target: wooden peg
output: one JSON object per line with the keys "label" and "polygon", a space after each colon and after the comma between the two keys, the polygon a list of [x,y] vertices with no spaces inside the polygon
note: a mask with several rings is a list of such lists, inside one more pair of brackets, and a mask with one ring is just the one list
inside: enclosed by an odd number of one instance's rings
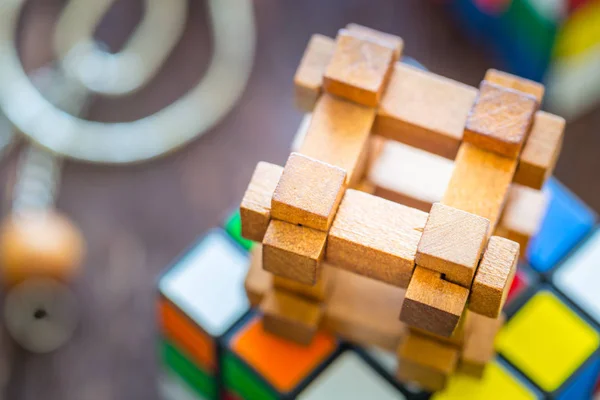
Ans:
{"label": "wooden peg", "polygon": [[323,315],[322,307],[317,303],[312,302],[281,290],[274,289],[267,292],[263,300],[259,306],[264,315],[263,322],[264,329],[268,332],[281,337],[295,342],[302,345],[309,345],[317,331],[321,319]]}
{"label": "wooden peg", "polygon": [[271,216],[276,219],[324,231],[328,231],[345,189],[346,172],[342,169],[297,153],[292,153],[287,161],[271,202]]}
{"label": "wooden peg", "polygon": [[418,210],[403,206],[356,190],[347,189],[330,230],[327,243],[326,258],[327,262],[335,266],[400,287],[407,287],[412,273],[417,246],[428,215]]}
{"label": "wooden peg", "polygon": [[244,285],[246,293],[250,303],[253,307],[257,307],[261,302],[266,292],[271,289],[273,282],[273,275],[263,269],[262,262],[262,245],[257,243],[252,249],[250,253],[250,264]]}
{"label": "wooden peg", "polygon": [[494,69],[488,69],[485,75],[484,80],[501,86],[529,94],[534,96],[538,104],[541,104],[544,94],[545,89],[543,84],[504,72]]}
{"label": "wooden peg", "polygon": [[477,89],[447,78],[400,63],[395,63],[389,84],[382,98],[373,129],[374,133],[453,160],[456,155],[463,137],[463,132],[467,117],[477,95]]}
{"label": "wooden peg", "polygon": [[307,134],[299,152],[307,156],[344,169],[347,173],[347,181],[349,185],[354,185],[362,180],[368,157],[368,141],[375,115],[375,110],[358,105],[332,96],[324,93],[317,102]]}
{"label": "wooden peg", "polygon": [[504,323],[505,319],[504,315],[500,314],[498,318],[490,318],[468,311],[466,312],[465,343],[461,351],[457,370],[461,373],[480,379],[483,375],[486,365],[495,357],[494,345],[494,341],[497,334]]}
{"label": "wooden peg", "polygon": [[408,325],[445,337],[450,337],[455,330],[463,313],[469,293],[468,289],[442,279],[441,273],[417,266],[414,271],[401,309],[400,320]]}
{"label": "wooden peg", "polygon": [[537,109],[538,105],[534,96],[525,93],[503,87],[486,81],[482,81],[479,93],[467,119],[463,138],[465,142],[473,144],[483,149],[494,152],[504,156],[514,158],[518,157],[529,132],[533,120],[533,116]]}
{"label": "wooden peg", "polygon": [[489,241],[478,268],[474,279],[469,298],[469,310],[482,315],[492,318],[497,318],[501,312],[516,271],[519,254],[519,244],[510,240],[496,236],[492,236]]}
{"label": "wooden peg", "polygon": [[271,220],[263,240],[263,268],[271,273],[309,285],[315,285],[324,254],[327,233],[310,228],[292,224],[277,220]]}
{"label": "wooden peg", "polygon": [[264,162],[259,162],[253,174],[250,182],[242,200],[240,211],[242,227],[242,236],[247,239],[261,242],[268,227],[271,216],[271,201],[273,194],[283,172],[283,168],[276,165]]}
{"label": "wooden peg", "polygon": [[471,288],[471,283],[487,240],[489,227],[489,220],[479,216],[436,202],[432,207],[417,249],[416,260],[417,265],[444,274],[444,279],[467,288]]}
{"label": "wooden peg", "polygon": [[373,40],[372,35],[355,34],[343,28],[338,34],[334,51],[331,59],[326,69],[323,84],[324,90],[332,94],[369,107],[377,107],[383,91],[387,82],[395,56],[395,49],[380,40]]}
{"label": "wooden peg", "polygon": [[305,298],[314,302],[324,302],[328,297],[334,284],[334,280],[332,278],[332,267],[325,264],[323,264],[315,285],[309,285],[275,275],[273,277],[273,287],[301,297]]}
{"label": "wooden peg", "polygon": [[377,41],[384,45],[393,49],[394,53],[394,59],[398,60],[402,54],[404,43],[403,39],[398,36],[386,33],[367,27],[355,23],[351,23],[346,26],[346,28],[348,31],[357,36],[361,36],[371,40]]}
{"label": "wooden peg", "polygon": [[562,147],[565,125],[565,119],[561,117],[542,111],[536,111],[531,130],[522,152],[514,179],[514,182],[536,189],[541,189],[546,180],[552,173]]}
{"label": "wooden peg", "polygon": [[312,111],[321,92],[324,72],[328,65],[335,47],[335,40],[331,38],[318,34],[314,34],[311,38],[308,44],[294,77],[295,93],[295,102],[297,107],[304,112],[308,112]]}

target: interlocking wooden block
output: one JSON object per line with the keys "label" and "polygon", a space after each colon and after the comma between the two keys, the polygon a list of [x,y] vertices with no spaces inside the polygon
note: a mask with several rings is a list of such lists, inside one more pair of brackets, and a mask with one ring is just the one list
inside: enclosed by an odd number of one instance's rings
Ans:
{"label": "interlocking wooden block", "polygon": [[332,267],[324,264],[321,269],[315,285],[309,285],[275,275],[273,277],[273,287],[288,292],[315,302],[323,302],[328,298],[334,282],[332,271]]}
{"label": "interlocking wooden block", "polygon": [[327,262],[335,266],[400,287],[406,287],[412,274],[417,246],[427,218],[426,213],[364,193],[349,188],[345,194],[330,230],[327,243],[326,258]]}
{"label": "interlocking wooden block", "polygon": [[444,279],[462,286],[469,289],[486,242],[489,228],[489,221],[485,218],[436,202],[432,207],[417,249],[416,260],[416,265],[445,274]]}
{"label": "interlocking wooden block", "polygon": [[324,255],[327,233],[310,228],[292,224],[277,220],[271,220],[263,240],[263,268],[274,274],[309,285],[315,284]]}
{"label": "interlocking wooden block", "polygon": [[299,152],[307,156],[341,168],[346,171],[348,184],[352,185],[362,181],[368,155],[368,150],[369,137],[375,116],[375,110],[346,101],[324,93],[317,102],[308,131]]}
{"label": "interlocking wooden block", "polygon": [[265,330],[280,337],[287,339],[302,345],[309,345],[314,337],[317,331],[319,323],[323,315],[323,309],[319,304],[280,290],[274,289],[267,292],[263,300],[259,306],[264,315],[263,320],[263,325]]}
{"label": "interlocking wooden block", "polygon": [[400,320],[411,326],[445,337],[450,337],[455,330],[463,313],[469,293],[468,289],[442,279],[441,273],[417,266],[414,271],[401,309]]}
{"label": "interlocking wooden block", "polygon": [[355,35],[360,36],[367,38],[371,40],[377,41],[384,45],[393,49],[394,53],[394,59],[397,60],[399,59],[402,53],[404,45],[403,39],[398,36],[386,33],[367,27],[355,23],[351,23],[346,26],[346,29]]}
{"label": "interlocking wooden block", "polygon": [[311,37],[294,77],[295,93],[295,102],[297,107],[304,112],[308,112],[312,111],[321,92],[324,73],[331,58],[335,45],[335,41],[328,37],[319,34],[315,34]]}
{"label": "interlocking wooden block", "polygon": [[376,107],[387,82],[395,57],[395,49],[380,40],[374,40],[366,35],[360,34],[355,34],[345,29],[341,29],[337,37],[334,52],[325,72],[323,84],[324,90],[330,93],[369,107]]}
{"label": "interlocking wooden block", "polygon": [[462,317],[459,321],[458,325],[450,337],[441,336],[419,328],[411,327],[407,327],[410,334],[415,334],[433,339],[441,343],[452,345],[456,347],[462,347],[465,340],[466,332],[466,318]]}
{"label": "interlocking wooden block", "polygon": [[469,309],[474,312],[492,318],[497,318],[503,307],[509,290],[516,271],[519,254],[519,244],[510,240],[496,236],[492,236],[489,241],[474,278],[469,299]]}
{"label": "interlocking wooden block", "polygon": [[253,307],[257,307],[261,302],[266,292],[271,289],[273,282],[273,275],[263,269],[262,260],[262,244],[256,244],[252,249],[250,253],[250,266],[244,282],[244,286],[249,302]]}
{"label": "interlocking wooden block", "polygon": [[342,169],[297,153],[292,153],[287,161],[271,202],[271,216],[276,219],[324,231],[328,231],[345,189],[346,172]]}
{"label": "interlocking wooden block", "polygon": [[489,236],[494,231],[506,201],[508,191],[516,168],[517,160],[501,156],[495,153],[478,148],[468,143],[463,143],[460,148],[455,163],[453,173],[441,203],[487,218],[490,222]]}
{"label": "interlocking wooden block", "polygon": [[561,117],[542,111],[536,111],[531,130],[522,152],[514,179],[514,183],[519,183],[535,189],[541,189],[546,180],[552,173],[562,147],[565,125],[565,119]]}
{"label": "interlocking wooden block", "polygon": [[240,208],[241,221],[242,225],[242,236],[247,239],[261,242],[267,229],[271,216],[271,201],[273,194],[283,172],[283,168],[276,165],[264,162],[259,162],[253,174],[250,182],[242,200]]}
{"label": "interlocking wooden block", "polygon": [[460,354],[460,358],[457,370],[460,372],[476,378],[482,378],[486,366],[495,356],[494,341],[497,334],[504,323],[505,319],[504,315],[500,314],[497,318],[490,318],[467,311],[465,318],[466,319],[465,326],[465,343]]}
{"label": "interlocking wooden block", "polygon": [[456,369],[458,361],[459,352],[456,347],[441,343],[433,339],[415,334],[409,334],[399,347],[397,351],[399,362],[397,373],[397,378],[402,381],[407,382],[414,382],[426,389],[432,391],[437,391],[443,389],[446,385],[447,379]]}
{"label": "interlocking wooden block", "polygon": [[466,121],[464,135],[464,141],[505,156],[515,158],[519,155],[529,132],[538,104],[533,96],[482,80],[479,93]]}
{"label": "interlocking wooden block", "polygon": [[543,84],[504,72],[494,69],[488,69],[485,75],[484,80],[504,87],[509,88],[532,95],[534,96],[538,104],[541,104],[544,95],[545,89]]}
{"label": "interlocking wooden block", "polygon": [[447,78],[400,63],[395,63],[388,86],[382,98],[373,130],[375,134],[404,143],[453,160],[456,155],[463,137],[463,132],[467,117],[477,95],[477,89]]}

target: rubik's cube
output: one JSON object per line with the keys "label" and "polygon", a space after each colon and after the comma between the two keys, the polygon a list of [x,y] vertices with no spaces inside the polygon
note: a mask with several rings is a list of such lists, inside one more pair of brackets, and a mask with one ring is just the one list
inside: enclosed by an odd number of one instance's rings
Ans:
{"label": "rubik's cube", "polygon": [[[599,341],[600,300],[594,293],[592,261],[600,240],[592,234],[596,216],[554,179],[547,179],[559,151],[564,120],[536,110],[523,148],[515,158],[510,145],[488,151],[458,136],[483,97],[477,90],[395,60],[401,55],[401,40],[351,24],[336,41],[316,35],[309,44],[296,77],[299,104],[314,111],[304,119],[293,145],[299,153],[291,156],[285,168],[259,162],[238,213],[225,223],[228,234],[213,230],[162,275],[159,284],[159,324],[164,392],[171,398],[209,398],[248,399],[302,398],[306,399],[425,398],[435,389],[434,398],[589,398],[600,370]],[[323,77],[343,34],[368,44],[359,48],[359,59],[353,58],[351,76],[361,71],[361,57],[367,57],[370,73],[379,71],[368,47],[374,44],[391,50],[393,69],[373,117],[375,126],[357,123],[370,108],[323,92]],[[420,261],[421,239],[432,226],[444,226],[444,219],[470,221],[469,227],[445,230],[444,238],[459,234],[450,251],[480,236],[481,219],[496,220],[494,235],[481,252],[470,288],[464,287],[465,267],[460,274],[437,272],[438,265]],[[309,216],[287,208],[279,221],[272,202],[307,199],[301,195],[288,196],[290,188],[307,194],[319,204],[339,203],[331,218],[327,207]],[[486,78],[498,82],[494,87],[536,100],[526,92],[540,93],[540,86],[493,70]],[[460,207],[485,207],[487,217],[454,206],[464,191],[456,189],[457,182],[481,173],[494,175],[467,190],[477,201],[466,200]],[[346,153],[334,160],[307,155],[307,148],[326,156],[332,147]],[[468,153],[486,155],[487,163],[463,164]],[[505,196],[497,203],[482,201],[482,191]],[[487,284],[478,276],[483,268],[501,284]],[[473,298],[477,281],[484,286],[484,302]],[[321,240],[326,231],[324,255],[312,250]],[[524,249],[516,270],[515,241]],[[513,160],[514,168],[496,170],[503,160]],[[422,296],[428,290],[448,301],[442,302]],[[364,165],[345,164],[350,154]],[[467,291],[462,312],[455,306]],[[399,259],[414,263],[409,273]],[[254,246],[239,235],[262,243]],[[351,184],[346,170],[358,178]],[[503,308],[507,322],[501,328]],[[499,211],[489,204],[501,204]]]}
{"label": "rubik's cube", "polygon": [[596,73],[600,67],[600,1],[596,0],[447,0],[448,7],[458,19],[471,38],[492,51],[500,60],[503,68],[515,74],[538,81],[544,81],[548,89],[547,106],[552,110],[568,118],[573,118],[589,110],[600,99],[600,76]]}

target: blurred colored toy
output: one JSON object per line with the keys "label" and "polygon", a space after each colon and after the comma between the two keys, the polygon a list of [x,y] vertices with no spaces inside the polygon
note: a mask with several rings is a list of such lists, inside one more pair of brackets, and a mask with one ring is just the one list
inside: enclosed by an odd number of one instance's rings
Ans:
{"label": "blurred colored toy", "polygon": [[548,89],[546,101],[548,108],[570,119],[589,111],[597,102],[600,97],[600,79],[596,72],[600,66],[600,33],[598,29],[600,18],[600,2],[596,0],[570,1],[504,0],[483,1],[473,0],[448,0],[448,5],[472,38],[492,51],[500,60],[504,68],[515,74],[538,81],[544,81]]}

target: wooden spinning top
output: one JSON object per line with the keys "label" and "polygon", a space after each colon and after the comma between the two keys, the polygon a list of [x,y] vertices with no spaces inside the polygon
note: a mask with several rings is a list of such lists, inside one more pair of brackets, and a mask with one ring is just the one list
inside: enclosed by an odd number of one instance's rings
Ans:
{"label": "wooden spinning top", "polygon": [[79,270],[85,249],[84,239],[78,228],[65,216],[53,210],[45,210],[43,211],[29,211],[11,215],[5,219],[0,228],[0,267],[3,283],[7,286],[12,286],[32,277],[44,277],[67,281],[71,279]]}

